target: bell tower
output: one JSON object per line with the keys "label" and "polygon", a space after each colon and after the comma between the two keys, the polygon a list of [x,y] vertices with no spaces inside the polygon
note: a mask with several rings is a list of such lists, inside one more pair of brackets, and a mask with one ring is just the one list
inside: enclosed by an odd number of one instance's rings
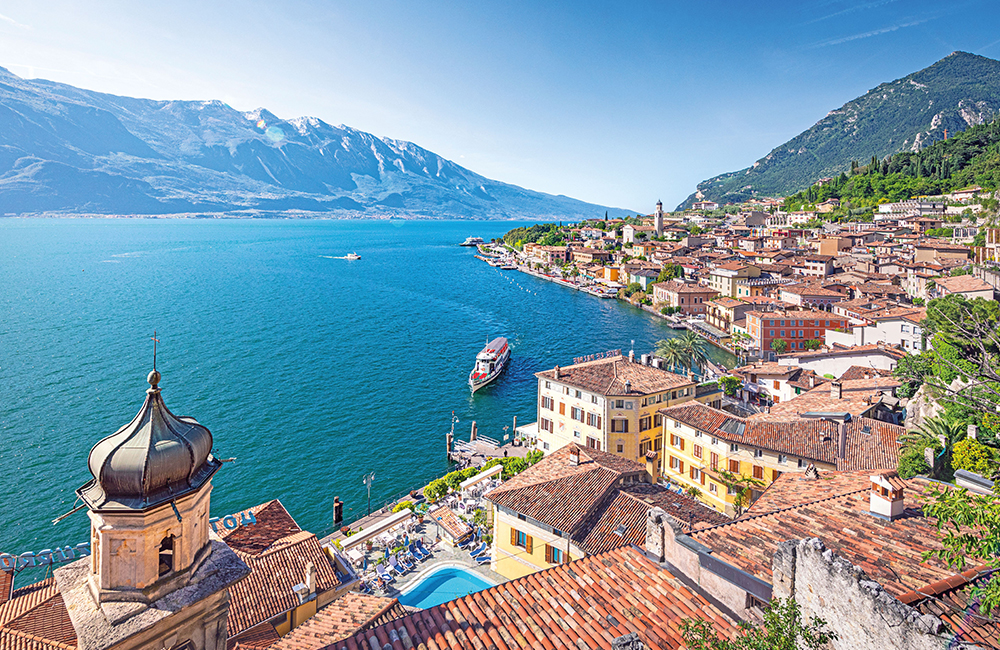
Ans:
{"label": "bell tower", "polygon": [[656,204],[656,210],[654,214],[654,229],[656,237],[662,237],[663,233],[663,225],[664,215],[662,207],[662,201],[658,200]]}
{"label": "bell tower", "polygon": [[87,507],[91,525],[91,556],[56,571],[56,578],[77,633],[80,650],[122,649],[160,650],[181,645],[190,650],[225,650],[229,599],[227,587],[248,575],[249,569],[226,544],[210,533],[209,514],[212,477],[223,464],[211,454],[213,439],[209,430],[190,417],[177,417],[165,406],[159,386],[161,375],[156,369],[149,373],[145,401],[133,420],[93,446],[87,462],[93,478],[76,492]]}

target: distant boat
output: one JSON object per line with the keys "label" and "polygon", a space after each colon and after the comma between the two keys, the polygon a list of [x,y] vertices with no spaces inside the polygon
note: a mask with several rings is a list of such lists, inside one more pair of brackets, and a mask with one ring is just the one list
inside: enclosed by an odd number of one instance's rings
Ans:
{"label": "distant boat", "polygon": [[460,244],[462,246],[471,247],[480,245],[485,243],[482,237],[468,237],[465,241]]}
{"label": "distant boat", "polygon": [[476,356],[476,364],[470,374],[468,379],[470,387],[473,393],[494,380],[500,375],[510,357],[510,351],[507,339],[503,337],[498,337],[488,343],[482,351]]}
{"label": "distant boat", "polygon": [[353,252],[343,257],[343,259],[352,260],[357,260],[361,259],[361,256]]}

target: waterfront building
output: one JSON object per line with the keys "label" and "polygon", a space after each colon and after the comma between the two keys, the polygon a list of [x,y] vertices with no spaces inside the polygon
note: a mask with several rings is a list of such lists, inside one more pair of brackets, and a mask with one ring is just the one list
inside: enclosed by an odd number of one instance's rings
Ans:
{"label": "waterfront building", "polygon": [[679,309],[681,313],[687,316],[706,314],[706,303],[718,295],[717,291],[693,282],[687,282],[675,280],[658,283],[652,285],[654,302],[663,305]]}
{"label": "waterfront building", "polygon": [[848,319],[828,312],[813,310],[755,311],[746,312],[747,329],[752,341],[751,350],[757,350],[760,355],[772,359],[776,356],[771,346],[773,340],[782,340],[786,342],[788,351],[804,350],[806,341],[813,340],[823,341],[827,329],[846,328]]}
{"label": "waterfront building", "polygon": [[145,402],[131,422],[93,446],[88,462],[93,478],[76,491],[91,520],[90,555],[54,570],[53,577],[15,591],[8,601],[8,592],[0,592],[0,649],[84,648],[88,650],[158,650],[168,647],[190,650],[225,650],[231,588],[250,573],[245,563],[211,530],[209,523],[211,480],[223,464],[212,455],[213,439],[210,431],[190,417],[180,418],[168,411],[159,389],[160,372],[149,373]]}
{"label": "waterfront building", "polygon": [[538,384],[537,421],[537,448],[548,454],[572,443],[615,454],[636,462],[643,461],[647,451],[655,451],[659,441],[660,418],[656,410],[666,405],[673,405],[697,399],[694,379],[661,369],[659,360],[651,361],[647,354],[638,360],[618,355],[607,358],[579,363],[537,373]]}
{"label": "waterfront building", "polygon": [[706,323],[728,334],[732,334],[733,323],[744,320],[747,312],[756,308],[755,304],[731,297],[717,297],[706,302]]}
{"label": "waterfront building", "polygon": [[723,264],[711,270],[709,277],[709,286],[723,296],[728,297],[737,297],[737,281],[760,277],[761,273],[760,267],[736,261]]}
{"label": "waterfront building", "polygon": [[789,365],[783,365],[776,362],[758,362],[754,364],[734,369],[731,373],[743,379],[743,385],[738,396],[744,401],[753,401],[771,405],[788,401],[829,381],[813,371]]}
{"label": "waterfront building", "polygon": [[615,455],[570,443],[488,493],[485,498],[492,504],[494,524],[491,569],[510,580],[627,544],[644,546],[646,529],[645,516],[650,507],[659,506],[669,510],[676,525],[689,530],[698,523],[716,524],[726,521],[721,515],[689,496],[670,491],[656,484],[658,470],[654,458],[648,459],[645,465]]}
{"label": "waterfront building", "polygon": [[[661,409],[664,465],[662,478],[687,490],[696,490],[702,502],[730,516],[738,514],[735,504],[739,492],[727,480],[723,471],[739,476],[751,477],[761,483],[750,492],[751,503],[777,478],[787,472],[803,472],[811,465],[821,469],[893,469],[898,465],[899,437],[905,432],[904,427],[863,416],[846,417],[836,420],[819,407],[818,397],[801,404],[796,398],[784,404],[796,406],[777,415],[760,414],[742,418],[697,402]],[[851,398],[827,405],[831,411],[856,405]],[[820,386],[814,390],[827,392],[829,402],[834,400],[831,387]],[[794,413],[799,407],[811,409],[800,417]]]}

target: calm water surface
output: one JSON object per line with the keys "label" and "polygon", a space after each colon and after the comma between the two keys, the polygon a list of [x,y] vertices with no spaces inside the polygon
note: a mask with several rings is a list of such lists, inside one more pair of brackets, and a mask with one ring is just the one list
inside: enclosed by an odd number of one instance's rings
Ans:
{"label": "calm water surface", "polygon": [[[396,493],[422,485],[446,471],[445,441],[452,410],[461,419],[455,430],[464,439],[474,419],[484,435],[501,438],[515,415],[521,423],[535,421],[535,373],[585,354],[634,345],[638,355],[673,333],[653,316],[614,301],[603,300],[513,271],[500,271],[472,258],[476,250],[455,245],[470,235],[492,238],[519,224],[486,222],[0,219],[0,552],[19,553],[86,541],[88,522],[83,511],[54,526],[49,521],[74,506],[74,490],[88,480],[87,453],[96,442],[130,421],[141,405],[152,360],[151,332],[160,333],[158,365],[165,402],[176,414],[194,416],[213,432],[217,456],[237,458],[214,478],[213,515],[223,515],[278,497],[303,527],[320,534],[331,530],[333,496],[344,499],[346,519],[354,519],[366,509],[362,474],[374,470],[373,507]],[[512,364],[498,382],[470,396],[465,378],[486,339],[499,335],[512,340]],[[359,262],[328,258],[355,251],[363,257]]]}

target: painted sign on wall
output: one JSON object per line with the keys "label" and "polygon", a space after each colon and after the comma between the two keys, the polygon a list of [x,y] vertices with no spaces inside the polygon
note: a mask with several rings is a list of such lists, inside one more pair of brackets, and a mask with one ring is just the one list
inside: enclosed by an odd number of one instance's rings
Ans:
{"label": "painted sign on wall", "polygon": [[255,524],[257,521],[253,512],[248,510],[243,512],[229,515],[221,518],[217,517],[210,518],[209,522],[214,532],[219,533],[218,528],[216,524],[221,521],[223,527],[227,530],[234,530],[239,527]]}

